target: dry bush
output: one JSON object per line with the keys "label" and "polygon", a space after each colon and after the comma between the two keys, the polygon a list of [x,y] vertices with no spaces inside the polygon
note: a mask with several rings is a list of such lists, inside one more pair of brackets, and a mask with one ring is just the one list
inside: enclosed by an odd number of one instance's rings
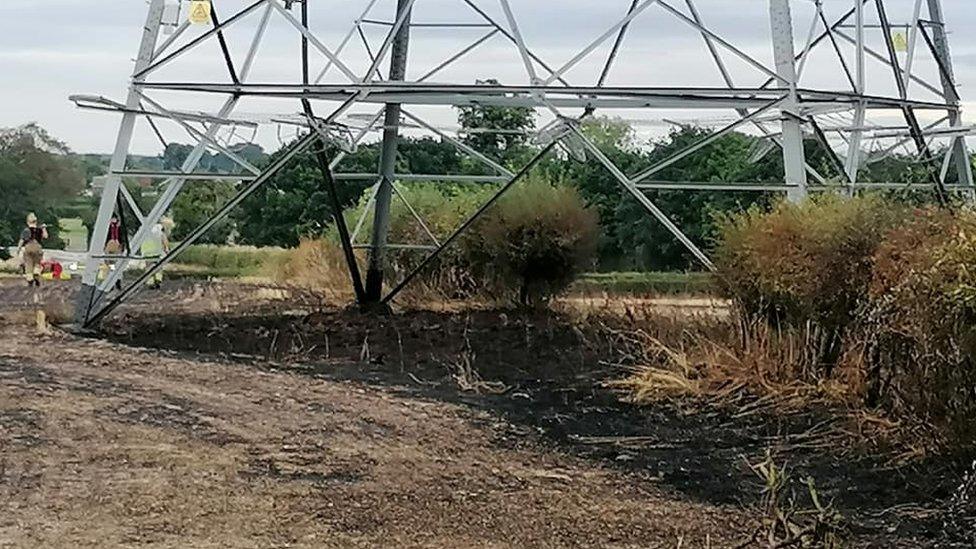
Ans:
{"label": "dry bush", "polygon": [[[976,215],[970,212],[951,212],[929,208],[913,210],[875,197],[845,199],[833,197],[798,205],[782,204],[766,215],[756,211],[725,219],[718,254],[721,286],[737,303],[740,341],[733,354],[741,364],[739,372],[753,372],[755,384],[769,388],[792,382],[814,385],[823,392],[857,406],[880,410],[907,425],[929,425],[932,446],[948,445],[964,452],[976,450],[976,269]],[[724,372],[729,369],[727,360],[718,369]]]}
{"label": "dry bush", "polygon": [[[590,265],[595,255],[598,230],[596,215],[586,207],[574,189],[534,179],[514,188],[459,240],[443,252],[401,296],[406,303],[436,299],[489,300],[499,302],[541,303],[567,288],[579,272]],[[425,184],[401,185],[399,191],[407,202],[396,197],[392,205],[389,243],[396,244],[434,243],[427,230],[440,242],[464,222],[495,190],[487,186],[455,188]],[[271,267],[275,279],[335,293],[349,286],[336,234],[328,234],[320,240],[306,241]],[[391,280],[399,280],[415,269],[429,255],[429,250],[391,249],[387,259],[387,268]],[[366,205],[365,201],[346,215],[350,224],[357,223]],[[423,219],[426,229],[412,214],[406,203]],[[363,227],[372,228],[372,215],[367,215]]]}
{"label": "dry bush", "polygon": [[530,178],[526,183],[514,189],[485,214],[462,243],[462,253],[473,276],[482,281],[495,297],[525,305],[537,305],[564,291],[581,271],[593,266],[599,235],[599,221],[596,212],[586,206],[574,187],[562,185],[555,186],[540,178]]}
{"label": "dry bush", "polygon": [[949,439],[952,445],[963,449],[976,447],[976,294],[976,215],[970,212],[952,213],[934,210],[921,210],[909,222],[891,232],[886,242],[877,252],[875,273],[871,288],[871,303],[863,310],[858,342],[865,368],[865,391],[868,404],[880,405],[896,414],[912,417],[934,426]]}
{"label": "dry bush", "polygon": [[781,202],[768,214],[757,209],[720,218],[720,235],[715,255],[720,289],[740,306],[744,329],[760,320],[778,327],[801,328],[818,337],[819,362],[828,377],[843,351],[843,339],[859,308],[866,300],[873,273],[873,257],[888,230],[898,225],[906,215],[905,208],[874,196],[846,199],[832,195],[826,195],[800,204]]}

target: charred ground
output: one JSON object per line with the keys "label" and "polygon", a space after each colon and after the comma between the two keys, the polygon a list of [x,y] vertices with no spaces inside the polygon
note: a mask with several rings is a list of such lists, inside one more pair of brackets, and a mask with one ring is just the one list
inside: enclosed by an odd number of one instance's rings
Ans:
{"label": "charred ground", "polygon": [[[856,546],[943,546],[967,542],[944,537],[942,503],[959,484],[959,466],[946,458],[904,462],[870,448],[848,430],[841,411],[816,406],[780,411],[742,390],[732,406],[684,400],[637,407],[604,384],[623,375],[620,336],[625,327],[611,316],[586,318],[549,311],[401,311],[387,317],[331,308],[313,295],[292,290],[225,283],[169,283],[163,299],[139,301],[105,323],[95,340],[59,334],[45,338],[39,354],[20,319],[20,289],[6,288],[6,335],[2,346],[4,453],[6,491],[26,522],[51,473],[24,466],[60,443],[45,399],[29,395],[60,394],[58,406],[80,409],[87,427],[168,439],[167,445],[208,448],[220,455],[197,466],[205,471],[220,460],[227,468],[209,480],[218,493],[240,484],[256,492],[312,488],[303,505],[332,505],[326,531],[292,524],[279,533],[292,543],[315,545],[308,534],[337,536],[335,545],[388,545],[382,535],[407,545],[638,546],[673,547],[682,536],[686,546],[733,546],[749,535],[758,519],[752,511],[762,488],[750,466],[769,452],[801,477],[811,476],[846,518],[847,535]],[[133,476],[148,475],[169,487],[175,477],[153,465],[126,464]],[[149,540],[204,539],[187,530],[162,528]],[[6,535],[16,545],[44,538],[20,537],[17,524],[0,524],[0,540]],[[405,445],[418,454],[409,466],[393,465]],[[401,521],[415,512],[426,521],[403,533]],[[62,302],[70,291],[61,286],[46,295],[52,303]],[[532,475],[499,473],[516,463],[533,471]],[[289,413],[261,420],[263,411],[285,408]],[[338,431],[340,445],[353,453],[334,457]],[[437,460],[457,453],[450,467]],[[413,416],[414,407],[437,417]],[[234,400],[245,394],[246,412]],[[122,523],[139,530],[139,518]],[[202,493],[194,505],[209,507]],[[413,468],[427,475],[419,482]]]}

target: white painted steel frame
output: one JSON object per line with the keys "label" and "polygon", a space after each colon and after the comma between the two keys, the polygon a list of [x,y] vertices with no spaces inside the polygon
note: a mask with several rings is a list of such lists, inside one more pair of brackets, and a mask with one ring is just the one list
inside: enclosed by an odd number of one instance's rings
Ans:
{"label": "white painted steel frame", "polygon": [[[964,137],[973,131],[962,124],[940,0],[926,0],[929,20],[922,20],[923,0],[915,0],[909,25],[909,48],[903,68],[866,44],[866,0],[853,0],[852,9],[834,23],[828,23],[821,0],[814,0],[815,10],[799,54],[795,50],[790,0],[768,0],[775,67],[769,67],[710,28],[693,0],[684,0],[685,12],[666,0],[633,0],[629,9],[604,32],[555,70],[530,48],[522,32],[515,7],[509,0],[498,0],[505,24],[494,19],[476,0],[462,0],[484,23],[415,23],[407,17],[416,0],[399,0],[405,8],[390,22],[367,19],[380,0],[362,0],[366,7],[333,51],[278,0],[256,0],[178,48],[190,25],[184,22],[158,46],[163,0],[151,0],[127,101],[123,104],[99,98],[73,97],[80,106],[121,112],[122,120],[91,241],[83,284],[91,291],[85,316],[89,316],[126,270],[130,257],[120,257],[108,278],[96,286],[95,278],[110,220],[121,197],[135,214],[140,225],[129,245],[137,250],[177,197],[186,181],[231,178],[253,185],[267,176],[216,139],[222,128],[257,125],[232,116],[243,96],[341,102],[329,121],[354,104],[403,105],[402,116],[420,128],[456,146],[460,152],[491,168],[498,176],[468,177],[445,174],[393,174],[393,180],[419,179],[469,181],[510,180],[516,173],[410,110],[411,105],[497,105],[545,109],[557,118],[556,143],[571,138],[607,169],[636,200],[707,267],[709,258],[642,191],[656,189],[693,189],[786,191],[792,200],[799,200],[809,191],[838,188],[807,164],[804,155],[804,128],[819,116],[826,120],[838,113],[853,113],[853,119],[824,130],[844,139],[848,191],[890,184],[867,184],[857,181],[865,139],[900,138],[908,134],[905,125],[880,129],[866,121],[868,113],[893,109],[941,111],[949,114],[921,131],[927,138],[950,138],[950,152],[937,167],[939,180],[944,183],[955,160],[959,183],[948,188],[972,190],[973,178]],[[580,131],[579,121],[562,113],[567,108],[582,108],[586,118],[599,109],[734,109],[739,119],[669,158],[632,176],[627,176]],[[670,16],[700,34],[726,88],[609,87],[605,82],[632,23],[651,12]],[[651,176],[705,148],[709,143],[748,123],[782,149],[785,167],[784,184],[708,184],[650,181]],[[239,83],[165,82],[149,79],[160,68],[177,62],[203,43],[216,37],[263,7],[264,11],[239,74]],[[401,82],[383,81],[379,72],[403,26],[482,27],[489,31],[461,48],[416,80]],[[328,61],[313,82],[248,84],[247,80],[272,15],[277,14]],[[173,120],[197,144],[177,173],[142,173],[125,170],[137,117]],[[504,38],[518,50],[528,85],[491,86],[432,83],[431,78],[497,36]],[[839,38],[853,46],[856,63],[852,91],[817,89],[799,85],[812,51],[828,38],[846,71],[848,67],[835,39]],[[357,30],[364,39],[362,25],[375,23],[390,27],[380,48],[369,58],[369,68],[360,76],[340,58]],[[214,114],[193,113],[167,107],[147,94],[153,90],[202,92],[226,95],[223,106]],[[866,58],[887,64],[904,84],[898,98],[866,94]],[[566,79],[567,73],[616,36],[596,86],[573,86]],[[150,211],[142,213],[121,180],[129,175],[164,179],[162,195]],[[933,53],[943,66],[940,85],[932,84],[917,74],[919,41],[931,31]],[[243,174],[207,174],[194,172],[207,148],[225,155],[247,171]],[[738,87],[721,53],[731,54],[769,80],[758,88]],[[350,141],[355,146],[370,132],[400,125],[399,117],[377,127],[385,111],[383,107]],[[428,239],[438,245],[439,240],[393,183],[391,189],[421,225]],[[938,101],[913,99],[912,84],[939,97]],[[322,83],[334,67],[346,79],[342,84]],[[319,120],[311,119],[301,125],[328,134]],[[780,132],[770,129],[771,113],[778,113]],[[854,16],[854,37],[840,29]],[[328,166],[335,170],[347,153],[339,153]],[[888,154],[911,139],[906,136],[881,154]],[[378,176],[374,174],[336,174],[336,178]],[[365,214],[352,234],[360,234]],[[411,244],[388,245],[409,249]],[[808,186],[808,175],[818,182]],[[948,119],[949,128],[937,127]],[[203,131],[190,124],[203,124]]]}

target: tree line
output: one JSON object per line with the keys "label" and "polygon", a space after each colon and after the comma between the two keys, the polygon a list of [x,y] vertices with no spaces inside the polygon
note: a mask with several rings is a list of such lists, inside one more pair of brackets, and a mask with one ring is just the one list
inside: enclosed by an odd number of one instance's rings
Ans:
{"label": "tree line", "polygon": [[[0,242],[15,244],[26,212],[33,211],[50,224],[59,217],[81,217],[89,227],[93,223],[98,199],[90,189],[91,181],[107,169],[107,155],[77,155],[36,125],[0,130],[0,193],[6,198],[0,205]],[[537,175],[557,185],[573,185],[600,217],[599,265],[604,270],[679,270],[694,266],[693,260],[667,230],[621,189],[616,179],[595,160],[584,162],[556,152],[537,165]],[[314,156],[307,154],[300,156],[206,235],[204,242],[293,247],[304,237],[328,231],[333,213]],[[733,131],[654,176],[664,181],[782,183],[783,166],[780,152],[766,140]],[[529,140],[537,125],[532,109],[477,106],[458,109],[460,140],[516,172],[539,148]],[[635,173],[682,150],[709,134],[709,129],[680,125],[652,142],[640,140],[631,126],[617,118],[595,117],[583,123],[583,130],[624,173]],[[708,247],[715,235],[715,214],[771,204],[778,195],[762,192],[673,191],[654,190],[647,195],[694,240]],[[487,175],[491,170],[443,138],[403,136],[397,154],[397,173]],[[237,191],[232,181],[189,182],[172,208],[173,238],[178,240],[205,220]],[[865,181],[924,182],[925,170],[910,156],[893,154],[870,161],[861,177]],[[173,143],[158,157],[131,156],[129,169],[178,171],[194,147]],[[340,164],[342,173],[377,173],[381,143],[363,143]],[[812,136],[805,144],[808,163],[831,180],[840,181],[835,161]],[[338,180],[340,199],[344,209],[357,205],[375,180]],[[160,192],[152,180],[129,180],[125,183],[145,211],[151,207]],[[259,167],[271,161],[282,151],[267,154],[259,145],[238,144],[233,151]],[[237,168],[225,155],[207,153],[197,170],[227,173]],[[445,193],[464,192],[463,187],[489,184],[485,182],[444,185]],[[53,227],[51,245],[59,245],[57,227]],[[340,151],[331,144],[326,152],[331,157]]]}

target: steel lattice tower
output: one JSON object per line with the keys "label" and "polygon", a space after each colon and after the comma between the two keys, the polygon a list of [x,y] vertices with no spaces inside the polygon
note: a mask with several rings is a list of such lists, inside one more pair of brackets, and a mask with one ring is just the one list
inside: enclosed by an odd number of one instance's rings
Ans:
{"label": "steel lattice tower", "polygon": [[[557,149],[582,161],[597,162],[612,174],[624,190],[707,267],[712,266],[706,254],[646,195],[649,189],[781,191],[796,201],[815,191],[853,192],[860,188],[895,185],[858,181],[867,157],[909,147],[932,172],[928,188],[939,194],[973,191],[973,177],[965,138],[974,130],[963,125],[941,0],[758,0],[768,17],[753,21],[772,41],[762,52],[723,37],[722,14],[701,8],[708,0],[607,0],[603,5],[612,16],[603,32],[593,37],[562,37],[562,46],[575,52],[559,64],[538,48],[518,16],[530,3],[503,0],[267,0],[150,0],[143,36],[125,101],[80,95],[70,98],[81,107],[118,112],[122,118],[91,241],[78,308],[79,323],[87,326],[97,322],[300,154],[314,154],[330,197],[351,280],[360,304],[389,302],[427,263],[397,282],[384,279],[387,250],[407,244],[388,242],[390,204],[403,196],[396,190],[399,180],[500,182],[499,191],[450,237],[415,246],[431,260],[544,157]],[[581,130],[580,123],[596,113],[656,112],[666,109],[735,117],[685,150],[631,175],[624,172]],[[111,218],[126,202],[140,224],[128,247],[137,251],[186,185],[229,179],[239,182],[236,195],[164,257],[108,256],[102,251]],[[467,144],[456,132],[440,127],[423,113],[474,105],[533,108],[545,123],[532,137],[538,153],[517,171]],[[628,49],[649,17],[663,18],[699,39],[717,82],[710,86],[659,85],[653,78],[613,80],[621,65],[636,66]],[[658,181],[653,176],[740,128],[757,134],[784,157],[783,183]],[[493,173],[487,176],[397,173],[395,161],[400,134],[407,131],[439,137]],[[163,122],[184,133],[196,146],[177,172],[148,172],[128,168],[134,133],[142,122],[164,143]],[[283,126],[296,129],[296,138],[267,166],[260,170],[234,151],[231,143],[240,132]],[[356,243],[365,218],[351,232],[339,212],[336,179],[371,178],[372,242]],[[455,80],[449,73],[460,65],[481,73],[498,66],[477,57],[487,44],[499,44],[512,54],[505,67],[519,69],[498,84]],[[251,78],[263,46],[297,47],[292,76],[271,82]],[[381,161],[374,174],[339,173],[344,158],[372,133],[382,140]],[[340,9],[358,9],[340,40],[330,45],[313,23]],[[124,178],[149,178],[160,182],[158,201],[143,213],[123,183]],[[816,140],[832,160],[835,173],[823,174],[805,161],[804,140]],[[416,52],[412,43],[418,32],[437,29],[453,47]],[[198,168],[208,150],[228,157],[239,169],[232,173],[209,173]],[[144,274],[116,288],[133,259],[155,261]],[[245,100],[273,106],[266,116],[245,115],[240,107]],[[819,63],[841,78],[811,83],[812,66]],[[363,277],[354,250],[368,248],[369,257]],[[97,280],[98,267],[108,261],[115,266],[105,280]],[[641,59],[649,68],[669,54],[661,51]],[[323,143],[339,144],[344,152],[328,158]],[[887,87],[879,93],[870,88],[881,70]],[[556,5],[549,8],[555,24],[565,13]],[[897,122],[872,122],[877,115]]]}

